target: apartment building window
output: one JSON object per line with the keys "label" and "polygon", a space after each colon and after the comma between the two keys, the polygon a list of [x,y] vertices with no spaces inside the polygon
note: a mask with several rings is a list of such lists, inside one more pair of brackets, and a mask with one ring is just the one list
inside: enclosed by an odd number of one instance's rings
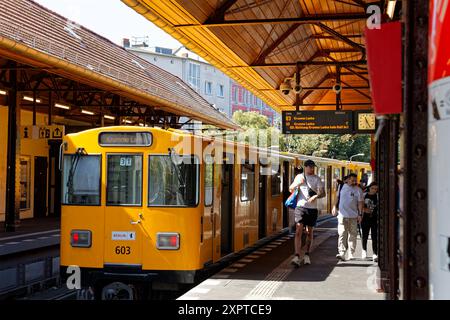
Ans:
{"label": "apartment building window", "polygon": [[196,90],[200,90],[200,66],[201,65],[190,62],[189,65],[188,79],[188,83]]}
{"label": "apartment building window", "polygon": [[208,95],[212,95],[212,82],[210,82],[206,81],[205,84],[205,94]]}
{"label": "apartment building window", "polygon": [[238,99],[238,92],[237,88],[233,86],[232,89],[232,101],[235,103],[237,103]]}
{"label": "apartment building window", "polygon": [[218,86],[218,90],[217,95],[219,97],[224,97],[224,85],[219,84]]}

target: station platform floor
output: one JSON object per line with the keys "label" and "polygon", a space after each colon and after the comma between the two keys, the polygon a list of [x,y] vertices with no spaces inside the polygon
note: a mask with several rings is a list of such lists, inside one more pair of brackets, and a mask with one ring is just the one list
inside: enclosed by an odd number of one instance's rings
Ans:
{"label": "station platform floor", "polygon": [[320,223],[315,230],[315,234],[310,255],[312,264],[295,268],[291,263],[294,245],[294,233],[284,236],[251,253],[180,296],[177,300],[385,300],[385,294],[379,291],[379,268],[372,260],[371,240],[368,244],[368,260],[361,260],[361,240],[358,235],[357,249],[354,260],[338,261],[336,257],[338,236],[337,231],[337,218],[331,218]]}
{"label": "station platform floor", "polygon": [[0,222],[0,256],[6,255],[52,246],[59,244],[60,238],[60,217],[46,217],[42,218],[24,219],[20,221],[20,225],[15,232],[5,232],[4,222]]}

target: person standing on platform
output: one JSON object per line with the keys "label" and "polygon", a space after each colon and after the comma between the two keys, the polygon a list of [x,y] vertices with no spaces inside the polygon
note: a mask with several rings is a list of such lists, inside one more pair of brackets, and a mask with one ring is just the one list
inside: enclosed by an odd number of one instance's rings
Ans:
{"label": "person standing on platform", "polygon": [[339,236],[338,245],[338,254],[335,256],[340,260],[345,261],[345,254],[348,250],[348,259],[350,260],[354,259],[354,254],[356,249],[357,235],[357,224],[361,222],[362,216],[364,200],[364,196],[362,191],[357,184],[357,175],[353,173],[348,175],[347,183],[342,188],[340,192],[338,201],[339,205],[338,207],[334,207],[332,213],[334,216],[338,215],[338,232]]}
{"label": "person standing on platform", "polygon": [[297,266],[301,264],[300,254],[302,246],[302,239],[303,227],[306,226],[307,239],[306,240],[306,251],[303,260],[305,265],[311,264],[310,256],[309,253],[313,237],[313,229],[316,223],[318,215],[317,203],[317,199],[325,196],[325,191],[324,184],[319,176],[315,175],[314,172],[315,163],[311,159],[304,162],[304,172],[297,175],[289,188],[290,192],[293,192],[298,187],[298,198],[297,205],[295,209],[295,224],[296,228],[294,244],[295,244],[295,254],[291,262],[293,264]]}
{"label": "person standing on platform", "polygon": [[361,223],[362,233],[362,258],[364,261],[367,257],[367,244],[369,233],[371,233],[372,246],[373,252],[373,261],[377,262],[378,260],[377,242],[378,240],[378,186],[376,182],[372,182],[367,188],[368,192],[364,196],[364,204],[363,215]]}

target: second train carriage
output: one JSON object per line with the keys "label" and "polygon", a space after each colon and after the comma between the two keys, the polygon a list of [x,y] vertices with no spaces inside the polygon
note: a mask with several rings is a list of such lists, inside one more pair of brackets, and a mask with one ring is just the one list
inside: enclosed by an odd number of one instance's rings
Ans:
{"label": "second train carriage", "polygon": [[[119,127],[105,127],[67,135],[62,144],[63,179],[61,233],[61,267],[64,276],[68,266],[78,266],[81,270],[81,285],[92,288],[97,298],[116,298],[125,291],[125,296],[143,298],[152,290],[176,290],[180,286],[194,283],[201,271],[224,257],[254,244],[257,240],[277,233],[293,224],[293,214],[282,205],[289,194],[288,188],[294,177],[294,168],[300,166],[307,158],[317,163],[317,173],[325,182],[327,196],[319,201],[320,215],[329,212],[336,196],[336,180],[346,174],[350,164],[343,161],[275,152],[276,158],[269,158],[265,149],[193,135],[176,130],[166,130],[157,128]],[[351,163],[351,170],[371,170],[367,163]]]}

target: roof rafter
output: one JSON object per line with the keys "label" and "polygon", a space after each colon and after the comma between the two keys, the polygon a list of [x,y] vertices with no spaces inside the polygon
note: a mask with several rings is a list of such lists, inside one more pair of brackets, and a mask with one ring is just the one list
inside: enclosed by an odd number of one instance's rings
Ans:
{"label": "roof rafter", "polygon": [[325,32],[329,34],[334,37],[336,38],[334,39],[340,40],[348,44],[352,47],[358,49],[363,55],[362,59],[364,59],[365,55],[366,52],[364,47],[357,43],[344,36],[338,32],[326,25],[320,22],[316,23],[316,25],[322,29]]}
{"label": "roof rafter", "polygon": [[236,0],[224,0],[214,12],[208,18],[205,22],[205,24],[216,23],[220,23],[224,21],[226,12],[229,9],[238,1]]}
{"label": "roof rafter", "polygon": [[191,24],[182,24],[174,25],[173,27],[178,29],[181,28],[193,28],[216,27],[248,26],[249,25],[274,24],[304,23],[337,22],[335,21],[363,20],[367,19],[369,15],[365,13],[346,13],[342,14],[336,14],[316,15],[304,16],[302,17],[284,18],[264,19],[226,20],[222,22],[207,23]]}

